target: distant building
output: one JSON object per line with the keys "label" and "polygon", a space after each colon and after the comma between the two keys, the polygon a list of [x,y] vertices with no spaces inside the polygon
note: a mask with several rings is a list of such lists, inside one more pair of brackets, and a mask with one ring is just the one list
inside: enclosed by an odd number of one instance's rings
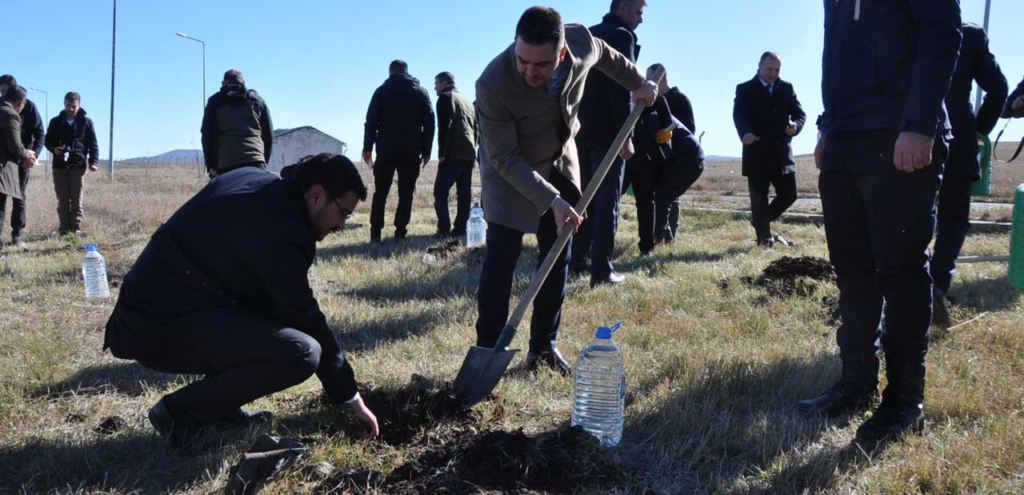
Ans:
{"label": "distant building", "polygon": [[346,154],[347,144],[311,126],[304,126],[291,129],[277,129],[274,133],[272,155],[267,165],[269,171],[278,172],[285,166],[295,163],[300,159],[308,155],[324,153]]}

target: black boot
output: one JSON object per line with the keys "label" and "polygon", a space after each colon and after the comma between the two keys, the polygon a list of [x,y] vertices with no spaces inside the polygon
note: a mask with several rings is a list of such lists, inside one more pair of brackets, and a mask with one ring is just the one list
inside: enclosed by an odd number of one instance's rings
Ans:
{"label": "black boot", "polygon": [[797,410],[805,414],[821,414],[830,417],[834,417],[857,412],[868,409],[873,402],[877,388],[879,363],[876,355],[844,359],[841,379],[833,385],[818,397],[804,400],[797,403]]}
{"label": "black boot", "polygon": [[887,375],[889,382],[883,394],[882,402],[871,417],[858,428],[856,436],[857,441],[864,444],[873,445],[900,438],[908,432],[919,433],[923,431],[925,424],[923,409],[925,378],[925,364],[898,364],[887,359]]}

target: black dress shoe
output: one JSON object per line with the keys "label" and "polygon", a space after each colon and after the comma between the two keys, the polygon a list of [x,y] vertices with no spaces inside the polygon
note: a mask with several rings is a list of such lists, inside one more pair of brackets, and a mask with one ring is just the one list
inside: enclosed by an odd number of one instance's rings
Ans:
{"label": "black dress shoe", "polygon": [[613,285],[617,285],[622,284],[625,280],[625,276],[615,272],[611,272],[606,278],[600,279],[591,279],[591,288],[594,288],[600,285],[607,284]]}
{"label": "black dress shoe", "polygon": [[797,402],[796,409],[805,414],[820,414],[830,417],[835,417],[867,410],[871,405],[874,399],[874,390],[848,382],[840,380],[818,397]]}
{"label": "black dress shoe", "polygon": [[188,448],[194,444],[201,435],[202,424],[187,418],[176,417],[169,411],[163,398],[149,410],[148,417],[151,424],[160,435],[166,437],[173,448],[178,449]]}
{"label": "black dress shoe", "polygon": [[381,231],[377,230],[372,230],[370,236],[370,243],[373,244],[379,244],[382,242],[381,235]]}
{"label": "black dress shoe", "polygon": [[572,368],[556,348],[548,351],[542,351],[537,353],[531,352],[527,355],[526,369],[530,372],[535,372],[543,365],[564,376],[572,376]]}

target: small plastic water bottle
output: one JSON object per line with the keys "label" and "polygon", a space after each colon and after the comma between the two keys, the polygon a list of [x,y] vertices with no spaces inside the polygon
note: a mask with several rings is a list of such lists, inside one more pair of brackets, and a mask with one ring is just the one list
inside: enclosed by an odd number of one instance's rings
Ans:
{"label": "small plastic water bottle", "polygon": [[467,233],[467,240],[466,244],[468,248],[473,248],[486,245],[486,235],[487,225],[484,219],[484,214],[483,210],[478,203],[474,203],[468,222]]}
{"label": "small plastic water bottle", "polygon": [[109,297],[109,289],[106,271],[105,260],[98,250],[98,244],[87,244],[86,247],[87,252],[82,263],[82,271],[85,284],[86,298],[105,298]]}
{"label": "small plastic water bottle", "polygon": [[626,384],[624,359],[620,348],[612,339],[612,334],[623,326],[620,321],[612,328],[602,327],[598,328],[594,339],[579,353],[575,370],[575,398],[572,419],[572,426],[582,426],[584,430],[596,437],[602,446],[609,447],[615,446],[621,441],[623,429]]}

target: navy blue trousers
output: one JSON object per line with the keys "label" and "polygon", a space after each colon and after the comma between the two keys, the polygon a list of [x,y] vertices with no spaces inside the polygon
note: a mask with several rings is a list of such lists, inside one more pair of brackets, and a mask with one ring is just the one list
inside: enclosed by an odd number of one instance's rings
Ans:
{"label": "navy blue trousers", "polygon": [[[932,280],[929,274],[929,245],[935,229],[936,202],[948,148],[942,140],[936,140],[932,165],[914,173],[899,171],[893,164],[894,148],[898,133],[894,131],[830,134],[826,137],[824,161],[819,179],[829,253],[838,277],[841,323],[837,336],[842,359],[875,359],[879,339],[890,365],[919,367],[922,373],[928,346],[932,307]],[[882,331],[883,307],[886,321],[884,335]]]}

